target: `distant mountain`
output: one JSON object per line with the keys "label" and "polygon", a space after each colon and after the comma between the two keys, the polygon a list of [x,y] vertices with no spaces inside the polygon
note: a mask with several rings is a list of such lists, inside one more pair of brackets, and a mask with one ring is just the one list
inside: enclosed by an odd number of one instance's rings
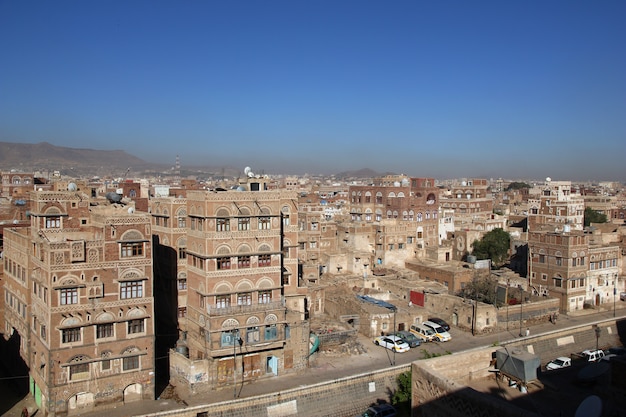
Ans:
{"label": "distant mountain", "polygon": [[78,174],[105,175],[109,174],[120,176],[124,174],[128,168],[132,168],[134,172],[151,168],[156,169],[159,164],[152,164],[121,150],[101,150],[61,147],[44,142],[34,144],[22,143],[0,142],[0,169],[4,171],[14,169],[25,171],[47,171],[60,170],[65,174],[72,173]]}

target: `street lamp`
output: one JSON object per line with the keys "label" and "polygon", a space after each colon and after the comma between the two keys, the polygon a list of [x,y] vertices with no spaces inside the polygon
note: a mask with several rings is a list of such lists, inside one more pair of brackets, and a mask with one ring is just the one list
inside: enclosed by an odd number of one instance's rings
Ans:
{"label": "street lamp", "polygon": [[523,301],[524,303],[523,296],[523,289],[521,285],[517,285],[520,290],[520,327],[519,336],[522,337],[523,335],[522,331],[523,317]]}
{"label": "street lamp", "polygon": [[614,304],[613,313],[613,317],[617,316],[616,315],[616,293],[615,278],[613,281],[613,287],[614,285],[613,292]]}
{"label": "street lamp", "polygon": [[594,329],[596,337],[596,352],[599,348],[599,339],[601,332],[601,331],[600,327],[596,325],[596,326]]}
{"label": "street lamp", "polygon": [[234,398],[237,398],[237,386],[236,375],[237,371],[236,360],[236,350],[237,344],[242,347],[243,341],[239,336],[239,330],[237,329],[233,329],[232,328],[231,333],[233,336],[233,358],[234,356],[233,365],[234,390]]}

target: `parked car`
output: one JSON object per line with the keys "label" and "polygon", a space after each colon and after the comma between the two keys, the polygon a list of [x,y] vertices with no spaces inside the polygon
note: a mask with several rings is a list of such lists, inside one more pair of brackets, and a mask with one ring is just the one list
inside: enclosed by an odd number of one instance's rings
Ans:
{"label": "parked car", "polygon": [[364,413],[359,415],[358,417],[393,417],[397,416],[396,409],[392,405],[384,403],[386,404],[381,404],[369,407]]}
{"label": "parked car", "polygon": [[441,326],[433,322],[429,321],[425,321],[423,324],[428,327],[432,329],[435,333],[433,340],[435,340],[441,342],[445,342],[451,340],[451,336],[449,332],[448,332]]}
{"label": "parked car", "polygon": [[620,300],[622,301],[626,301],[626,292],[620,292]]}
{"label": "parked car", "polygon": [[400,339],[408,344],[410,348],[414,348],[420,346],[421,344],[421,339],[419,338],[414,334],[408,331],[399,331],[394,334],[400,338]]}
{"label": "parked car", "polygon": [[612,354],[620,356],[622,355],[626,355],[626,348],[622,347],[612,347],[608,349],[608,354]]}
{"label": "parked car", "polygon": [[424,342],[428,342],[434,340],[435,334],[434,330],[432,328],[428,327],[423,324],[414,324],[410,326],[410,332],[414,334]]}
{"label": "parked car", "polygon": [[382,346],[400,353],[409,351],[410,348],[409,345],[397,336],[393,335],[386,336],[379,336],[374,339],[374,343],[377,345]]}
{"label": "parked car", "polygon": [[434,317],[430,317],[432,318],[428,318],[428,321],[435,323],[442,327],[445,331],[449,331],[450,329],[450,327],[447,322],[440,318]]}
{"label": "parked car", "polygon": [[572,366],[571,365],[571,358],[565,357],[559,357],[547,363],[546,368],[546,370],[552,370],[564,368]]}
{"label": "parked car", "polygon": [[604,357],[605,355],[604,351],[603,351],[599,349],[597,350],[586,350],[582,352],[583,357],[584,357],[590,362],[594,362],[598,361]]}

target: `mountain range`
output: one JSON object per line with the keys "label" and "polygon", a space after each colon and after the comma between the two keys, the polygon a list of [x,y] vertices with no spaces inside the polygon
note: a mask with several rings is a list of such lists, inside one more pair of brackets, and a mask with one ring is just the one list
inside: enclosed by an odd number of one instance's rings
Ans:
{"label": "mountain range", "polygon": [[[29,143],[0,142],[0,171],[7,171],[14,170],[26,172],[37,172],[42,173],[58,171],[63,175],[74,176],[98,176],[103,177],[142,176],[175,174],[176,167],[165,164],[147,162],[122,150],[100,150],[84,148],[73,148],[57,146],[47,142]],[[184,177],[192,176],[205,177],[236,177],[244,174],[241,169],[226,166],[222,167],[214,167],[186,166],[180,168],[180,175]],[[365,168],[355,171],[345,171],[334,175],[335,178],[373,178],[381,175],[370,169]]]}

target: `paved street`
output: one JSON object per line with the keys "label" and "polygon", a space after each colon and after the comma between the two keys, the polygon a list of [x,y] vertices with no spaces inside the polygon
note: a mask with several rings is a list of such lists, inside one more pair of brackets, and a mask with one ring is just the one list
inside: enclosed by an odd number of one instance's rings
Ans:
{"label": "paved street", "polygon": [[[237,387],[236,394],[240,399],[289,389],[298,386],[309,385],[392,366],[394,361],[394,354],[389,350],[373,344],[372,340],[359,335],[359,340],[369,350],[365,354],[349,357],[339,355],[315,354],[311,361],[310,368],[302,375],[288,375],[276,377],[270,381],[263,380]],[[395,365],[405,365],[433,354],[446,354],[481,347],[505,343],[519,338],[520,328],[517,326],[501,332],[473,336],[469,333],[456,329],[451,329],[452,340],[444,343],[426,343],[408,352],[395,355]],[[556,324],[546,323],[530,327],[531,336],[552,331],[586,324],[613,318],[614,313],[612,309],[608,311],[598,312],[586,310],[568,315],[560,315]],[[157,400],[155,401],[144,401],[118,406],[105,412],[108,417],[126,417],[179,408],[183,406],[171,400]],[[235,393],[235,389],[225,389],[215,392],[190,398],[186,401],[189,406],[233,400]],[[27,406],[32,413],[36,409],[30,396],[20,401],[4,415],[11,417],[19,417],[23,407]],[[616,316],[620,318],[626,318],[626,302],[617,305]],[[93,413],[84,413],[78,415],[94,417],[104,413],[100,411]]]}

